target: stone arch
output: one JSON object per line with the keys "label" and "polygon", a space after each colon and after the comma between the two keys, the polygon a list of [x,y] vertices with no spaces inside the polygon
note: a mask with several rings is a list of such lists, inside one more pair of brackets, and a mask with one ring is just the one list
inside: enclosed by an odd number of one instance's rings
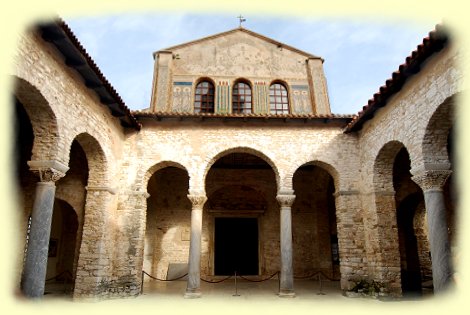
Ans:
{"label": "stone arch", "polygon": [[456,94],[444,100],[436,109],[427,123],[422,142],[422,152],[424,164],[450,164],[450,162],[447,148],[449,135],[454,124],[455,117],[454,116],[454,110],[456,98]]}
{"label": "stone arch", "polygon": [[76,140],[81,147],[85,153],[86,158],[88,166],[89,174],[88,179],[87,186],[92,187],[96,187],[105,186],[110,183],[108,161],[109,159],[106,155],[104,151],[102,146],[96,138],[88,133],[84,132],[77,135],[70,143],[68,147],[69,153],[72,146],[73,140]]}
{"label": "stone arch", "polygon": [[286,186],[288,185],[293,186],[293,177],[296,171],[301,167],[309,165],[316,166],[326,171],[333,179],[335,189],[337,192],[340,188],[340,175],[336,168],[330,164],[326,162],[318,160],[312,160],[312,161],[302,163],[302,164],[298,165],[297,164],[293,170],[294,171],[289,172],[286,176],[285,180],[282,182],[285,182]]}
{"label": "stone arch", "polygon": [[375,261],[375,265],[371,268],[375,278],[384,283],[389,294],[400,296],[403,294],[402,282],[402,255],[400,255],[400,243],[399,234],[402,230],[398,221],[398,208],[402,207],[403,201],[409,194],[420,191],[418,186],[411,179],[410,169],[411,165],[412,157],[407,147],[400,141],[393,140],[384,144],[376,155],[373,166],[373,188],[375,209],[366,211],[365,222],[371,227],[371,232],[378,241],[368,243],[367,254],[369,261]]}
{"label": "stone arch", "polygon": [[[186,167],[175,161],[162,161],[152,166],[145,172],[144,181],[147,197],[143,207],[141,235],[142,250],[141,255],[141,269],[155,277],[162,279],[166,277],[175,278],[173,268],[183,268],[189,252],[189,234],[191,223],[191,201],[187,198],[189,186],[189,173]],[[144,278],[145,281],[151,278]]]}
{"label": "stone arch", "polygon": [[338,175],[336,169],[327,163],[316,160],[302,164],[297,168],[292,177],[292,187],[294,191],[295,199],[291,207],[293,248],[293,260],[294,274],[299,277],[307,276],[319,271],[332,278],[337,278],[340,274],[339,246],[338,242],[340,226],[337,218],[339,213],[336,205],[334,192],[338,190],[335,181]]}
{"label": "stone arch", "polygon": [[148,169],[145,173],[142,180],[143,186],[147,187],[148,182],[152,176],[154,174],[158,171],[164,168],[169,167],[174,167],[178,168],[187,172],[190,180],[191,182],[191,177],[187,167],[186,167],[178,162],[172,161],[162,161],[155,164]]}
{"label": "stone arch", "polygon": [[60,138],[59,128],[57,120],[57,116],[40,90],[29,82],[21,78],[15,77],[14,95],[23,106],[28,116],[32,126],[34,135],[34,140],[31,160],[45,161],[46,160],[60,160],[59,156]]}
{"label": "stone arch", "polygon": [[395,158],[400,150],[406,146],[403,143],[398,141],[392,140],[387,143],[381,148],[377,154],[374,162],[373,173],[373,187],[376,192],[394,192],[393,181],[393,167]]}
{"label": "stone arch", "polygon": [[[224,275],[236,271],[248,275],[267,275],[279,270],[280,257],[279,228],[280,224],[279,203],[276,197],[279,192],[279,188],[276,182],[278,171],[271,158],[262,152],[251,148],[235,146],[225,150],[219,149],[217,154],[207,156],[207,168],[201,168],[201,174],[204,181],[203,193],[207,195],[207,200],[203,207],[202,232],[202,237],[208,241],[203,243],[201,259],[201,274],[206,275]],[[235,242],[236,237],[240,237],[241,243]],[[246,244],[242,249],[238,244]],[[234,249],[227,253],[228,248]]]}
{"label": "stone arch", "polygon": [[201,181],[198,186],[203,192],[204,190],[207,175],[212,166],[216,161],[222,157],[232,153],[244,153],[253,155],[265,161],[269,165],[270,165],[275,174],[277,190],[279,191],[281,187],[280,174],[278,168],[271,158],[262,152],[258,150],[248,147],[233,147],[235,148],[226,149],[218,153],[211,158],[208,159],[206,165],[203,170]]}
{"label": "stone arch", "polygon": [[120,241],[119,226],[116,219],[117,197],[114,185],[111,176],[114,163],[113,159],[109,152],[109,145],[105,137],[88,133],[87,131],[78,132],[69,139],[67,148],[71,153],[73,142],[78,143],[85,155],[86,162],[88,166],[88,177],[85,188],[86,192],[85,198],[82,230],[79,234],[80,240],[79,253],[75,278],[74,298],[79,297],[90,296],[99,292],[104,296],[111,294],[107,288],[100,288],[99,283],[101,279],[110,277],[114,267],[119,259],[113,260],[114,255],[118,255],[119,251],[115,247],[115,243]]}

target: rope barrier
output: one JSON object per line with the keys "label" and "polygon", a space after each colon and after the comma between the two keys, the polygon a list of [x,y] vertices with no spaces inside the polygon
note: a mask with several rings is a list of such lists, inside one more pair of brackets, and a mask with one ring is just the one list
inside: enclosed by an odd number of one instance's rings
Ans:
{"label": "rope barrier", "polygon": [[233,275],[231,275],[223,279],[214,281],[208,280],[206,280],[202,278],[201,279],[200,277],[201,281],[208,283],[220,283],[229,279],[233,277]]}
{"label": "rope barrier", "polygon": [[144,271],[141,272],[146,275],[155,280],[160,281],[164,281],[162,282],[169,281],[176,281],[181,279],[187,276],[189,274],[187,273],[177,278],[173,279],[160,279],[151,275]]}
{"label": "rope barrier", "polygon": [[[267,278],[263,279],[256,280],[247,278],[243,276],[235,274],[236,275],[230,275],[222,279],[218,280],[207,280],[201,277],[200,280],[204,282],[209,283],[215,284],[223,282],[235,276],[235,281],[239,277],[244,280],[250,282],[254,282],[258,283],[267,281],[278,275],[278,279],[280,282],[280,271],[277,271]],[[293,278],[296,279],[311,279],[317,276],[321,286],[321,276],[322,276],[331,281],[338,281],[338,279],[331,278],[329,277],[321,271],[318,271],[314,273],[307,276],[299,276]],[[164,282],[168,282],[180,280],[188,275],[188,273],[174,279],[160,279],[151,275],[143,270],[142,275],[141,292],[143,292],[144,274],[155,280]],[[61,275],[55,276],[57,277]],[[321,287],[320,291],[321,293]]]}
{"label": "rope barrier", "polygon": [[[333,281],[337,281],[340,279],[331,278],[321,271],[318,271],[306,276],[294,276],[294,279],[311,279],[318,275],[322,276],[328,280]],[[237,274],[237,278],[238,277],[249,282],[262,282],[267,281],[280,274],[279,270],[268,277],[263,279],[250,279],[244,276]],[[162,279],[155,277],[144,271],[141,272],[146,275],[155,280],[164,282],[175,281],[179,280],[187,276],[188,273],[176,278],[172,279]],[[234,275],[230,275],[220,280],[207,280],[201,277],[201,281],[208,283],[220,283],[234,277]],[[54,279],[60,276],[65,273],[68,273],[70,276],[70,272],[66,271],[52,278],[45,280],[48,281]]]}
{"label": "rope barrier", "polygon": [[70,271],[67,270],[55,276],[45,280],[46,282],[49,281],[56,279],[65,274],[69,277],[66,277],[71,280],[73,279],[72,275]]}
{"label": "rope barrier", "polygon": [[320,275],[327,279],[331,281],[339,281],[339,279],[332,278],[328,276],[324,273],[321,271],[316,271],[318,272],[314,272],[314,273],[307,276],[294,276],[294,279],[309,279],[313,278],[318,275]]}
{"label": "rope barrier", "polygon": [[275,276],[281,272],[278,271],[276,272],[267,278],[259,280],[255,280],[244,277],[245,276],[238,275],[240,278],[250,282],[262,282],[267,281],[271,279]]}

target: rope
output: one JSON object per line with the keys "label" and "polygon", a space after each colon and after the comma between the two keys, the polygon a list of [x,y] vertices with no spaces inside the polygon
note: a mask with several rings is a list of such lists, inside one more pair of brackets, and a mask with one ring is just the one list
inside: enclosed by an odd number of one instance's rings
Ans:
{"label": "rope", "polygon": [[153,276],[144,271],[142,271],[143,273],[144,274],[155,280],[160,281],[174,281],[179,280],[183,278],[189,274],[187,273],[177,278],[173,279],[160,279]]}
{"label": "rope", "polygon": [[233,275],[231,275],[223,279],[215,281],[206,280],[202,278],[200,278],[203,282],[210,283],[219,283],[227,280],[233,277]]}
{"label": "rope", "polygon": [[[148,276],[152,279],[159,281],[166,281],[166,282],[179,280],[187,276],[189,274],[187,273],[177,278],[173,279],[160,279],[151,275],[148,273],[144,271],[142,271],[142,273]],[[229,276],[223,279],[215,281],[208,280],[201,278],[200,279],[205,282],[210,283],[219,283],[229,279],[230,278],[234,276],[232,275]]]}
{"label": "rope", "polygon": [[[293,279],[309,279],[313,278],[319,274],[325,278],[331,281],[338,281],[338,279],[331,278],[329,277],[321,271],[318,271],[306,276],[298,276]],[[148,276],[152,279],[159,281],[167,282],[180,280],[188,275],[188,273],[174,279],[160,279],[151,275],[143,270],[142,273]],[[249,282],[263,282],[267,281],[271,279],[281,272],[277,271],[267,278],[258,280],[250,279],[240,275],[236,276],[240,278]],[[234,277],[234,275],[230,275],[225,278],[218,280],[208,280],[200,278],[201,281],[208,283],[220,283]],[[64,272],[54,277],[54,278],[58,277],[64,273]],[[46,280],[47,282],[53,278]]]}
{"label": "rope", "polygon": [[67,275],[69,279],[73,279],[72,275],[70,271],[67,270],[55,276],[45,280],[46,282],[49,281],[56,279],[61,276],[65,274],[67,274]]}
{"label": "rope", "polygon": [[281,272],[278,271],[276,272],[267,278],[259,280],[255,280],[249,279],[243,276],[239,275],[240,278],[250,282],[262,282],[267,281],[271,279],[275,276]]}
{"label": "rope", "polygon": [[310,279],[318,275],[319,274],[327,279],[331,281],[338,281],[339,279],[332,278],[328,276],[321,271],[316,271],[318,272],[314,272],[314,273],[307,276],[294,276],[294,279]]}

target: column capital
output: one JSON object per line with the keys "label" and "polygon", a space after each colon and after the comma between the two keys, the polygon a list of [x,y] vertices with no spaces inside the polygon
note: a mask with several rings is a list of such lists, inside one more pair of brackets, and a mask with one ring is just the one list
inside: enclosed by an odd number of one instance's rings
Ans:
{"label": "column capital", "polygon": [[187,195],[187,196],[190,201],[191,201],[193,208],[202,208],[207,200],[207,197],[204,195],[194,195],[191,194]]}
{"label": "column capital", "polygon": [[423,191],[436,190],[442,190],[447,178],[451,175],[452,171],[450,170],[426,170],[416,174],[412,176],[412,180],[420,186]]}
{"label": "column capital", "polygon": [[66,172],[68,171],[69,167],[55,160],[39,161],[28,161],[27,163],[29,166],[31,171],[39,176],[40,182],[55,182],[61,178],[64,177]]}
{"label": "column capital", "polygon": [[280,194],[276,196],[276,198],[281,207],[291,207],[295,200],[296,196],[293,194]]}

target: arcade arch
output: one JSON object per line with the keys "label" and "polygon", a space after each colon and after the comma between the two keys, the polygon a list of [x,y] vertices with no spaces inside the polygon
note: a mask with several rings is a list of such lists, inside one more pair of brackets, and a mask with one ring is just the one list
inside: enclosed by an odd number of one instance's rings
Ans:
{"label": "arcade arch", "polygon": [[294,275],[298,277],[307,277],[319,272],[330,278],[339,278],[339,255],[335,200],[334,195],[335,189],[335,185],[333,177],[323,166],[327,166],[335,174],[334,168],[325,163],[321,162],[315,161],[303,165],[297,169],[293,176],[293,187],[295,195],[295,200],[292,206],[293,246],[293,259]]}
{"label": "arcade arch", "polygon": [[276,178],[276,170],[272,168],[273,163],[258,151],[255,155],[253,150],[243,149],[239,150],[233,149],[220,154],[213,159],[205,179],[205,189],[208,199],[204,206],[203,219],[203,239],[209,239],[208,244],[202,249],[202,275],[230,275],[237,271],[238,274],[267,276],[278,271],[280,266],[279,257],[280,253],[279,242],[279,208],[276,198],[277,191]]}
{"label": "arcade arch", "polygon": [[187,273],[187,260],[189,253],[189,247],[191,219],[191,203],[187,197],[189,188],[189,176],[187,170],[179,164],[174,162],[162,162],[152,167],[148,172],[147,192],[149,196],[147,200],[147,209],[146,213],[143,270],[151,275],[160,279],[173,279]]}

